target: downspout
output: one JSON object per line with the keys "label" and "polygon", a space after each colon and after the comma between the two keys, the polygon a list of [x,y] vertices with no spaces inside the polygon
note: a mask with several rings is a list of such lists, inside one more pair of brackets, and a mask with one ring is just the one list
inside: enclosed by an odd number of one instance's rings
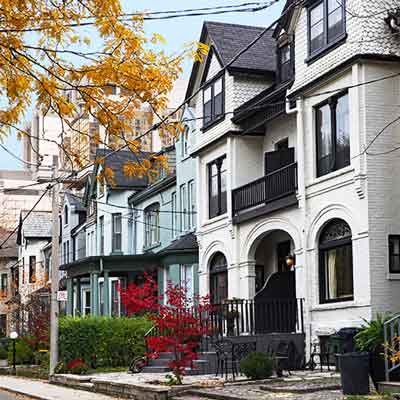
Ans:
{"label": "downspout", "polygon": [[136,210],[135,209],[134,213],[133,230],[134,228],[133,237],[133,253],[136,254],[137,254],[137,227],[138,211]]}

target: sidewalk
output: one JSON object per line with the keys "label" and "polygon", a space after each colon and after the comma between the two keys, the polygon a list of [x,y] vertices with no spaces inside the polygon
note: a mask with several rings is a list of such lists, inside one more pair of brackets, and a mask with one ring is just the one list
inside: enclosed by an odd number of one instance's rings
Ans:
{"label": "sidewalk", "polygon": [[62,387],[47,383],[43,381],[24,378],[4,376],[0,376],[0,388],[13,393],[24,395],[31,398],[41,400],[58,400],[62,399],[85,400],[112,400],[117,398],[104,395],[83,391]]}

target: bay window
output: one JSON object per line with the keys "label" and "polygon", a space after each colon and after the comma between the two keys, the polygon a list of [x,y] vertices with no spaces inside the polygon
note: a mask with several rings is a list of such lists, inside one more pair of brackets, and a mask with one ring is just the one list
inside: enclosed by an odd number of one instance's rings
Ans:
{"label": "bay window", "polygon": [[209,219],[223,214],[227,212],[227,198],[226,175],[226,157],[225,155],[221,157],[208,164],[209,192]]}
{"label": "bay window", "polygon": [[317,155],[317,177],[322,176],[350,165],[350,139],[348,94],[346,93],[329,99],[315,108],[316,114]]}
{"label": "bay window", "polygon": [[334,45],[344,37],[345,33],[345,0],[320,0],[308,8],[308,25],[309,47],[309,56],[311,57],[318,54]]}
{"label": "bay window", "polygon": [[224,111],[224,82],[223,77],[219,77],[209,84],[203,91],[203,114],[204,122],[203,124],[205,128],[210,125],[217,120],[223,117]]}

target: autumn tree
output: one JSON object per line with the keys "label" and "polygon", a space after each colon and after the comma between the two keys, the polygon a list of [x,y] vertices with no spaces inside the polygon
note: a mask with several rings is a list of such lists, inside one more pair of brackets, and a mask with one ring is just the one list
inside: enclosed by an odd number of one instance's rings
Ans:
{"label": "autumn tree", "polygon": [[120,289],[122,301],[126,308],[129,315],[145,312],[154,324],[153,333],[146,338],[149,358],[158,358],[161,353],[165,352],[173,354],[173,358],[169,363],[173,376],[169,376],[171,384],[182,384],[186,369],[193,366],[193,361],[197,359],[197,353],[203,337],[212,334],[211,325],[208,318],[212,308],[208,297],[198,296],[192,299],[188,294],[187,285],[174,285],[169,281],[163,300],[157,296],[158,288],[156,281],[146,274],[142,285],[131,284],[125,289]]}
{"label": "autumn tree", "polygon": [[[163,38],[157,34],[146,36],[143,25],[144,14],[125,14],[119,0],[0,0],[1,17],[0,22],[0,89],[3,99],[0,109],[0,126],[3,134],[8,134],[11,129],[15,129],[20,137],[29,136],[29,131],[22,129],[20,124],[28,109],[34,105],[42,114],[55,113],[61,120],[61,137],[69,130],[89,136],[81,139],[103,144],[113,149],[125,147],[136,153],[140,150],[140,141],[135,140],[131,121],[138,109],[144,104],[148,105],[156,115],[166,107],[168,94],[182,70],[181,65],[183,58],[189,55],[200,61],[208,49],[203,45],[194,43],[175,55],[168,55],[162,50]],[[104,128],[106,137],[114,140],[105,140],[97,134],[91,136],[79,130],[73,122],[81,115],[89,115]],[[90,162],[64,145],[62,149],[73,163],[82,166]],[[126,166],[125,173],[129,175],[144,171],[152,165]],[[160,128],[166,134],[176,133],[176,126],[165,121]],[[110,88],[119,87],[120,96],[110,96]],[[72,92],[77,95],[78,101],[72,101]]]}

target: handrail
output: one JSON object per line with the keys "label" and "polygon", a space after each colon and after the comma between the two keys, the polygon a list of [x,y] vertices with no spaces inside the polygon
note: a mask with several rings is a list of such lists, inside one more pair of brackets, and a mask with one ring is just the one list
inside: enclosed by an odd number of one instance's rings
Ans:
{"label": "handrail", "polygon": [[[400,368],[400,361],[394,362],[390,357],[389,350],[388,346],[394,342],[394,338],[400,336],[400,314],[394,316],[389,320],[384,322],[384,355],[385,375],[385,379],[387,382],[390,381],[390,373],[396,369]],[[395,332],[395,328],[397,328],[397,332]],[[394,325],[397,324],[397,327]]]}

